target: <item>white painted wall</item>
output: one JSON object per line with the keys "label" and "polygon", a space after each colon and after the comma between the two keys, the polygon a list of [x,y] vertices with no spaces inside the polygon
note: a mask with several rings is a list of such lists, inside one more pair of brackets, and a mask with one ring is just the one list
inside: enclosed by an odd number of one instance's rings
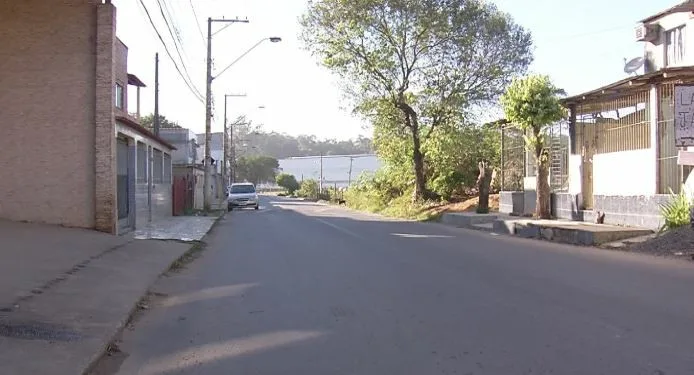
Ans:
{"label": "white painted wall", "polygon": [[653,161],[653,151],[649,149],[626,151],[594,155],[593,160],[593,177],[594,185],[593,189],[595,195],[649,195],[656,194],[656,177],[655,164]]}
{"label": "white painted wall", "polygon": [[581,172],[582,162],[582,156],[578,155],[570,154],[569,157],[568,167],[569,169],[569,187],[568,192],[573,194],[577,194],[581,193],[582,189],[582,176]]}
{"label": "white painted wall", "polygon": [[647,56],[653,65],[654,70],[659,70],[665,67],[665,56],[666,52],[665,47],[665,32],[686,24],[685,30],[685,56],[684,60],[672,66],[687,66],[694,65],[694,36],[694,19],[690,19],[688,12],[681,12],[668,15],[649,23],[651,25],[656,24],[660,26],[659,38],[652,42],[646,42],[644,47],[645,56]]}

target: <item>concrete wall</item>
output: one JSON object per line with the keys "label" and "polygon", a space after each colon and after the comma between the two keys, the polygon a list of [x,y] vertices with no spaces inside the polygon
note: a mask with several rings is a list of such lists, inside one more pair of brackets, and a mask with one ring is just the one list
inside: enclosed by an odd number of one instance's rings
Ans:
{"label": "concrete wall", "polygon": [[[656,230],[662,225],[662,219],[660,213],[660,205],[668,201],[669,195],[642,195],[638,196],[598,195],[594,196],[595,209],[588,211],[580,210],[581,202],[581,194],[561,193],[552,193],[551,200],[552,215],[557,218],[578,221],[595,222],[595,212],[605,212],[605,224],[640,227]],[[500,192],[500,212],[510,214],[521,215],[534,212],[535,204],[534,197],[526,197],[526,192]]]}
{"label": "concrete wall", "polygon": [[656,193],[656,173],[652,149],[635,150],[593,155],[593,191],[594,195],[651,195]]}
{"label": "concrete wall", "polygon": [[594,195],[594,202],[595,209],[590,211],[580,211],[580,195],[567,193],[554,193],[552,200],[552,210],[553,216],[564,219],[594,222],[595,218],[595,212],[605,212],[605,223],[609,224],[626,226],[641,227],[656,230],[662,225],[662,219],[660,213],[660,205],[668,201],[669,197],[665,195],[633,195],[629,196],[619,195]]}
{"label": "concrete wall", "polygon": [[186,165],[196,163],[196,156],[199,154],[196,150],[197,146],[196,141],[196,134],[188,129],[182,128],[166,128],[160,130],[160,137],[177,148],[172,153],[172,160],[173,164],[181,164]]}
{"label": "concrete wall", "polygon": [[0,217],[15,220],[24,220],[90,228],[94,227],[95,209],[95,85],[97,13],[95,1],[81,0],[24,0],[20,1],[0,1],[0,130],[4,134],[0,139]]}
{"label": "concrete wall", "polygon": [[582,164],[582,156],[578,155],[570,154],[569,157],[568,167],[569,169],[569,174],[568,178],[569,182],[568,192],[576,194],[582,192],[582,180],[581,176]]}

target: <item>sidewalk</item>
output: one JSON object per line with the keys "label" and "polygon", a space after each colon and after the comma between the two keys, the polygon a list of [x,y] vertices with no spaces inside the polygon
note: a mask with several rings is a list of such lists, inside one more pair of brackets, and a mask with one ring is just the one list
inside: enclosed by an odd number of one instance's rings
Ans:
{"label": "sidewalk", "polygon": [[[126,322],[137,303],[154,281],[176,260],[192,247],[189,241],[201,240],[215,221],[215,217],[177,217],[152,225],[146,232],[116,237],[92,231],[51,226],[0,221],[0,333],[0,361],[3,374],[82,374],[103,352],[107,345]],[[163,238],[177,241],[165,241],[148,238]]]}

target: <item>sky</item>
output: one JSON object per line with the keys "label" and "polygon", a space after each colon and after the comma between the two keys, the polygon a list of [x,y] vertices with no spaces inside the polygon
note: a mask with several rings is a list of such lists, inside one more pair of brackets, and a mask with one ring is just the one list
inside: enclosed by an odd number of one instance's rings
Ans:
{"label": "sky", "polygon": [[[213,24],[212,51],[214,76],[263,38],[282,37],[281,43],[265,40],[212,82],[214,102],[212,131],[222,131],[225,94],[246,95],[227,99],[229,120],[243,114],[267,131],[275,131],[294,135],[307,134],[322,138],[348,139],[361,135],[370,136],[370,129],[361,119],[353,116],[335,77],[304,49],[299,39],[300,29],[298,19],[306,8],[307,0],[112,0],[117,9],[117,36],[129,47],[128,70],[148,84],[142,93],[142,114],[153,112],[154,86],[154,56],[158,51],[160,62],[160,113],[197,133],[205,132],[205,108],[203,102],[186,86],[145,13],[145,7],[182,73],[189,76],[193,86],[204,97],[205,91],[207,18],[248,19],[249,23]],[[530,68],[531,73],[549,74],[555,84],[572,95],[593,89],[626,77],[623,71],[624,60],[643,55],[643,44],[634,40],[634,28],[639,20],[677,4],[677,0],[494,0],[498,7],[533,34],[535,59]],[[181,39],[182,64],[172,41]],[[161,11],[167,16],[174,38],[169,33]],[[134,112],[134,95],[130,95],[129,111]]]}

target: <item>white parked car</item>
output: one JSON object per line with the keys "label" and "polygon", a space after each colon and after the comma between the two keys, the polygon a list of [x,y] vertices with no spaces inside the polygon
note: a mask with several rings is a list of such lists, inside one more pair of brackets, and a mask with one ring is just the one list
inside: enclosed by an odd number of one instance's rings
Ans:
{"label": "white parked car", "polygon": [[232,211],[233,207],[252,207],[257,211],[259,208],[259,199],[254,184],[250,183],[232,183],[228,190],[227,203],[228,211]]}

